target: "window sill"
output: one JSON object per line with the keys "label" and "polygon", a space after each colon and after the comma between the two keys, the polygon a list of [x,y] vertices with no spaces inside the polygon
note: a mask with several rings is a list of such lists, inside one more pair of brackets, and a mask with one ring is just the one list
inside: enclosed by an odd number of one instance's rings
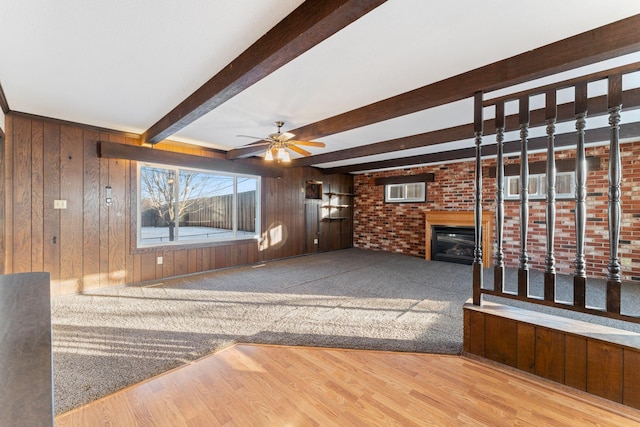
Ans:
{"label": "window sill", "polygon": [[209,248],[239,245],[254,242],[257,244],[259,242],[259,238],[255,237],[245,238],[213,242],[200,242],[180,243],[152,246],[146,246],[133,248],[132,254],[151,253],[156,252],[173,251],[190,249]]}
{"label": "window sill", "polygon": [[[576,196],[570,195],[572,196],[556,196],[555,200],[558,201],[563,201],[574,200]],[[546,196],[542,197],[532,197],[530,196],[528,200],[531,201],[546,201]],[[510,197],[503,200],[506,202],[518,202],[520,201],[519,197]]]}

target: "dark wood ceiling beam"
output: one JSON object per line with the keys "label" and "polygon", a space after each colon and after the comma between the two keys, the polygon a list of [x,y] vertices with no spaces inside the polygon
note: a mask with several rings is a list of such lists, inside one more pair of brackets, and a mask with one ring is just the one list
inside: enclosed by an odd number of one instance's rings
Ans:
{"label": "dark wood ceiling beam", "polygon": [[[340,167],[320,169],[324,174],[350,173],[391,168],[409,167],[417,165],[473,159],[475,155],[475,147],[465,148],[434,153],[381,161],[364,163]],[[611,132],[609,126],[601,128],[586,130],[585,143],[595,143],[608,140]],[[640,136],[640,123],[636,122],[620,126],[620,139],[629,138]],[[560,148],[575,145],[577,141],[577,137],[575,131],[556,135],[556,147]],[[545,150],[547,142],[547,136],[529,138],[529,151]],[[519,153],[520,149],[520,140],[505,142],[504,149],[505,154]],[[482,145],[482,157],[495,156],[497,152],[497,145],[494,143]]]}
{"label": "dark wood ceiling beam", "polygon": [[[488,92],[549,75],[640,50],[640,14],[630,17],[500,61],[433,83],[411,91],[292,130],[298,139],[315,139],[431,108],[440,105],[471,97],[477,91]],[[257,154],[254,149],[230,150],[226,158],[230,159]]]}
{"label": "dark wood ceiling beam", "polygon": [[232,149],[227,152],[227,159],[232,160],[240,158],[244,158],[257,155],[265,151],[265,148],[262,146],[258,146],[251,145],[246,147]]}
{"label": "dark wood ceiling beam", "polygon": [[[298,167],[316,165],[355,158],[423,147],[457,141],[473,137],[473,124],[470,123],[449,128],[361,146],[302,158],[294,159],[291,163],[291,167]],[[589,117],[595,117],[608,113],[607,97],[603,95],[588,99]],[[624,111],[640,108],[640,89],[632,89],[623,92],[623,103]],[[574,103],[570,102],[558,106],[557,123],[575,120]],[[531,110],[530,127],[546,125],[545,108]],[[518,113],[505,117],[505,131],[511,131],[519,129],[519,120]],[[484,120],[484,128],[488,136],[495,127],[493,119]]]}
{"label": "dark wood ceiling beam", "polygon": [[10,113],[11,111],[1,83],[0,84],[0,108],[3,112],[6,115]]}
{"label": "dark wood ceiling beam", "polygon": [[151,127],[142,136],[142,142],[153,144],[167,138],[297,57],[353,22],[387,0],[307,0],[207,82]]}
{"label": "dark wood ceiling beam", "polygon": [[482,100],[484,107],[494,105],[500,102],[508,102],[513,100],[517,100],[524,96],[533,96],[541,94],[545,94],[549,91],[555,91],[572,87],[579,83],[584,82],[591,83],[599,80],[603,80],[614,74],[629,74],[640,70],[640,62],[633,63],[624,65],[610,69],[604,70],[570,79],[538,87],[534,89],[528,89],[523,91],[512,93],[502,96]]}
{"label": "dark wood ceiling beam", "polygon": [[364,145],[347,149],[320,154],[307,157],[294,159],[290,164],[291,167],[298,167],[315,165],[356,158],[405,150],[409,149],[418,148],[466,139],[473,135],[473,124],[467,124],[404,137],[380,142],[368,145]]}
{"label": "dark wood ceiling beam", "polygon": [[152,148],[102,141],[98,141],[98,157],[124,159],[146,162],[168,164],[178,166],[217,171],[256,175],[277,178],[282,176],[282,169],[274,166],[266,165],[260,161],[254,161],[249,159],[242,161],[232,161],[222,158],[206,157]]}

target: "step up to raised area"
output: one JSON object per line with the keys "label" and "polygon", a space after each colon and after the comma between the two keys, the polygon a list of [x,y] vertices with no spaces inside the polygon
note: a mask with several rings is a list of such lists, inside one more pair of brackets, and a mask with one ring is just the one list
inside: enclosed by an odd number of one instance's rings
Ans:
{"label": "step up to raised area", "polygon": [[478,356],[516,368],[619,403],[640,409],[640,334],[634,332],[490,302],[484,302],[478,306],[468,303],[463,306],[464,316],[464,338],[463,351],[468,354]]}

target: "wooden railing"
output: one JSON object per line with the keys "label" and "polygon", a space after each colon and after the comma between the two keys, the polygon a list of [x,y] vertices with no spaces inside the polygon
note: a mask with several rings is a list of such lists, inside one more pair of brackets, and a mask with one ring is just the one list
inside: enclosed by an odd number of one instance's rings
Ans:
{"label": "wooden railing", "polygon": [[[473,269],[473,305],[480,305],[484,294],[494,295],[640,323],[640,317],[620,313],[622,279],[619,253],[621,218],[620,185],[621,181],[620,132],[620,116],[624,94],[631,100],[629,107],[638,108],[640,104],[632,94],[636,89],[623,93],[622,86],[622,75],[640,70],[640,62],[613,69],[485,101],[482,92],[475,93],[474,122],[476,152],[475,171],[475,217],[476,239]],[[609,245],[610,249],[606,280],[606,306],[602,309],[587,307],[586,301],[587,272],[585,258],[585,236],[587,215],[586,188],[587,179],[585,145],[585,127],[589,101],[587,89],[589,83],[607,80],[606,110],[600,107],[598,114],[607,113],[609,118],[608,221]],[[556,122],[574,120],[576,128],[575,145],[575,256],[573,278],[573,302],[556,302],[555,226],[556,222],[556,159],[555,130]],[[537,125],[545,125],[547,137],[546,158],[546,208],[545,212],[546,246],[543,297],[536,297],[529,294],[529,273],[530,257],[528,251],[529,196],[528,191],[529,172],[528,159],[529,155],[528,136],[532,112],[529,107],[530,98],[537,95],[545,95],[544,122],[540,123],[540,112],[535,110]],[[518,123],[520,131],[520,182],[519,194],[520,251],[518,257],[517,293],[505,291],[505,256],[503,248],[504,206],[505,189],[504,184],[504,159],[505,105],[507,101],[517,101],[519,105]],[[481,163],[484,121],[483,107],[495,106],[495,121],[497,153],[496,168],[496,245],[493,288],[484,287],[482,273],[482,254],[491,248],[482,248],[481,234],[482,216],[482,170]],[[575,94],[573,114],[568,113],[564,104],[561,113],[557,104],[557,91],[572,87]]]}

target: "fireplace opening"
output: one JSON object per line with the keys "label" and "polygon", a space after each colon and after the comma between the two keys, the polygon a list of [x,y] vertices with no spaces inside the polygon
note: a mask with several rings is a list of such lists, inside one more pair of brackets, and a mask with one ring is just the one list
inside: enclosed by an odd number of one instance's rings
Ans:
{"label": "fireplace opening", "polygon": [[474,260],[474,252],[475,244],[474,227],[432,226],[431,259],[436,260],[463,264],[472,265]]}

